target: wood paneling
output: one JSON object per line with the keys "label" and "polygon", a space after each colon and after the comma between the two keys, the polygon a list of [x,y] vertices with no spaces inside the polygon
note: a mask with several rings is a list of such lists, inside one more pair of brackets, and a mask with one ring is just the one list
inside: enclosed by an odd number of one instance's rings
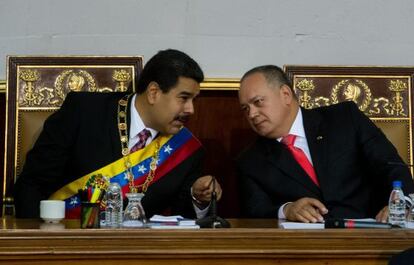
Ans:
{"label": "wood paneling", "polygon": [[218,206],[219,214],[224,217],[238,217],[240,213],[238,186],[237,176],[235,170],[234,161],[239,153],[251,142],[255,139],[255,135],[241,112],[239,104],[237,90],[202,90],[195,103],[195,113],[191,118],[187,126],[202,143],[206,150],[206,157],[204,165],[204,174],[214,174],[221,184],[223,189],[223,196]]}
{"label": "wood paneling", "polygon": [[[0,91],[0,151],[1,149],[0,156],[0,173],[2,177],[1,179],[3,180],[4,178],[4,158],[5,151],[4,153],[5,147],[5,130],[6,118],[5,120],[6,112],[6,95],[5,91]],[[2,196],[4,193],[4,187],[3,182],[2,180],[0,189]],[[1,200],[0,203],[0,209],[3,209],[3,200]],[[2,213],[2,210],[0,210],[0,217]],[[2,198],[4,199],[3,195]]]}

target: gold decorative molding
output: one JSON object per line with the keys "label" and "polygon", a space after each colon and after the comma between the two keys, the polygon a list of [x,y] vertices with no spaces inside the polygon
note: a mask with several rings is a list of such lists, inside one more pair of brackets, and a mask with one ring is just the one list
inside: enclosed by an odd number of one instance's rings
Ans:
{"label": "gold decorative molding", "polygon": [[126,91],[128,87],[127,88],[127,84],[130,80],[131,82],[131,74],[125,70],[123,69],[119,69],[121,70],[114,70],[114,72],[112,77],[116,82],[117,80],[118,84],[115,89],[122,92]]}
{"label": "gold decorative molding", "polygon": [[224,91],[229,90],[236,91],[239,89],[240,85],[240,79],[232,78],[206,78],[200,85],[201,90],[220,90]]}
{"label": "gold decorative molding", "polygon": [[371,90],[367,84],[361,80],[355,79],[351,82],[350,80],[346,79],[337,83],[333,88],[331,92],[331,101],[333,105],[339,103],[338,97],[338,93],[341,89],[341,92],[343,99],[342,101],[354,101],[358,106],[361,111],[365,112],[370,103],[372,99],[372,95]]}
{"label": "gold decorative molding", "polygon": [[302,107],[309,108],[324,106],[338,103],[342,101],[353,101],[358,105],[359,109],[371,118],[380,117],[395,118],[399,117],[404,118],[410,118],[408,109],[411,105],[410,90],[411,92],[410,81],[410,76],[387,76],[344,75],[296,75],[294,78],[294,88],[298,94],[299,101]]}
{"label": "gold decorative molding", "polygon": [[[89,65],[75,66],[69,66],[59,65],[51,67],[47,66],[18,66],[17,71],[18,105],[21,108],[59,108],[63,102],[67,93],[73,91],[77,92],[81,91],[94,92],[105,92],[126,91],[130,83],[135,81],[132,75],[134,70],[132,66],[112,65],[114,66],[99,66],[106,72],[103,76],[99,76],[95,70],[99,67]],[[105,85],[99,84],[97,80],[106,80]],[[107,78],[104,76],[110,76]]]}
{"label": "gold decorative molding", "polygon": [[4,80],[0,80],[0,93],[6,93],[6,81]]}
{"label": "gold decorative molding", "polygon": [[302,104],[301,103],[302,107],[307,108],[305,109],[311,108],[313,107],[313,103],[310,102],[311,98],[308,93],[309,92],[313,90],[314,90],[315,86],[313,83],[313,80],[304,79],[302,80],[296,84],[296,86],[299,90],[303,92],[303,94],[299,96],[299,100]]}
{"label": "gold decorative molding", "polygon": [[407,116],[404,112],[403,104],[404,99],[401,95],[401,92],[404,92],[407,88],[407,83],[400,80],[391,80],[390,83],[389,90],[393,92],[395,92],[395,96],[392,98],[394,102],[391,106],[393,111],[398,116]]}

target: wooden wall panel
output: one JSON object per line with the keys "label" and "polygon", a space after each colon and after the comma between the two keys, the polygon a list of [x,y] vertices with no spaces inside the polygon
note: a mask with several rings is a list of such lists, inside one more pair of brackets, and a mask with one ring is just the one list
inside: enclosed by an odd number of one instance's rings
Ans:
{"label": "wooden wall panel", "polygon": [[[1,149],[0,156],[0,173],[2,177],[2,181],[4,178],[4,153],[5,147],[4,149],[5,137],[5,130],[6,102],[6,95],[5,91],[0,91],[0,151]],[[0,189],[2,195],[4,191],[4,186],[0,184]],[[3,209],[3,201],[0,201],[0,208],[1,209]],[[0,216],[1,216],[2,211],[0,210]],[[3,184],[3,180],[1,183]]]}
{"label": "wooden wall panel", "polygon": [[240,109],[238,99],[237,90],[202,90],[195,104],[195,113],[191,118],[187,126],[202,143],[206,150],[206,156],[204,168],[204,173],[215,175],[221,184],[223,189],[223,195],[222,199],[218,205],[219,214],[224,217],[236,217],[240,216],[240,211],[237,176],[235,170],[234,161],[238,154],[251,142],[255,139],[255,134],[250,128]]}

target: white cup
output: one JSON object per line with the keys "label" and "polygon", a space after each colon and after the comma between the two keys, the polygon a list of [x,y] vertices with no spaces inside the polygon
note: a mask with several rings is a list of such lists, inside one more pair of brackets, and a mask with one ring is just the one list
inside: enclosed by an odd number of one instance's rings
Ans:
{"label": "white cup", "polygon": [[65,217],[65,202],[60,200],[43,200],[41,201],[40,202],[40,216],[45,222],[52,223],[57,223]]}

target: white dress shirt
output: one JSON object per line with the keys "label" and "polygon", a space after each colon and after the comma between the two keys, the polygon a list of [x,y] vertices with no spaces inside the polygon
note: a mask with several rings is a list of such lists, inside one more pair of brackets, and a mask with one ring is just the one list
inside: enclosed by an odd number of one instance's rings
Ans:
{"label": "white dress shirt", "polygon": [[[295,138],[294,146],[299,148],[303,151],[310,162],[313,165],[312,159],[310,153],[309,148],[304,129],[303,124],[303,119],[301,109],[299,108],[297,115],[294,121],[288,134],[295,135],[296,135],[296,140]],[[277,139],[280,142],[282,139],[282,137]]]}
{"label": "white dress shirt", "polygon": [[130,115],[130,120],[129,137],[128,148],[131,149],[139,140],[138,134],[143,130],[146,129],[150,131],[151,135],[147,140],[145,146],[152,142],[155,138],[158,133],[159,132],[151,128],[147,128],[144,124],[136,108],[135,107],[135,102],[136,94],[134,94],[131,100]]}
{"label": "white dress shirt", "polygon": [[[135,104],[136,94],[134,94],[131,100],[130,115],[130,120],[129,137],[128,148],[130,149],[137,143],[139,139],[138,134],[144,129],[146,129],[150,131],[151,135],[147,140],[145,146],[146,146],[154,140],[158,133],[158,131],[154,130],[154,129],[146,127],[141,118],[135,106]],[[204,217],[207,213],[209,209],[209,207],[207,207],[203,209],[202,210],[198,208],[194,202],[193,203],[194,209],[198,218],[200,218]]]}
{"label": "white dress shirt", "polygon": [[[297,115],[288,134],[295,135],[296,135],[296,139],[294,143],[294,146],[299,148],[303,151],[310,162],[313,165],[312,159],[310,153],[309,148],[304,129],[303,124],[303,119],[302,115],[301,108],[299,108]],[[284,207],[291,202],[287,202],[280,207],[278,211],[278,218],[281,219],[285,219],[286,217],[283,211]],[[281,138],[276,139],[280,142],[283,139]]]}

